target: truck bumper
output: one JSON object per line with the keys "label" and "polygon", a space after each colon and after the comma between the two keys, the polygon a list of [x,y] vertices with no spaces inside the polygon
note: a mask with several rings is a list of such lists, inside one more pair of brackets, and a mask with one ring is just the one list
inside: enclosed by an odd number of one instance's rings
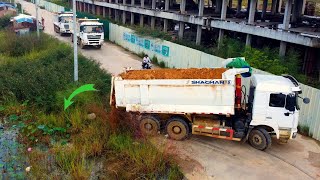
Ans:
{"label": "truck bumper", "polygon": [[90,40],[86,42],[83,42],[83,44],[91,46],[94,46],[103,45],[103,40]]}
{"label": "truck bumper", "polygon": [[71,34],[71,31],[69,30],[61,30],[61,33],[67,34]]}

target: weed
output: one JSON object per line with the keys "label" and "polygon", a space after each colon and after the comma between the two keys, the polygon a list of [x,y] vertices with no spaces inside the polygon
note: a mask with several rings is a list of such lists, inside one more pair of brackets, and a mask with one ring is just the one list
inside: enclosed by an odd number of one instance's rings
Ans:
{"label": "weed", "polygon": [[310,136],[310,132],[309,129],[310,129],[308,125],[298,125],[298,129],[299,133],[303,134],[302,135],[313,137],[311,136],[313,135]]}

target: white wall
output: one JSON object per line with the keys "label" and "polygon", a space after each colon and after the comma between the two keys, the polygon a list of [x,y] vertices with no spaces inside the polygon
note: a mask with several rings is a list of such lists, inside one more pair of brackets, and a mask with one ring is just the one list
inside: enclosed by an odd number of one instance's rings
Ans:
{"label": "white wall", "polygon": [[[149,37],[140,37],[134,34],[133,30],[114,24],[110,23],[110,40],[135,53],[139,53],[143,52],[147,54],[151,57],[155,56],[161,61],[165,62],[166,66],[173,68],[188,68],[195,67],[193,68],[210,67],[221,67],[221,63],[224,59],[219,57],[204,53],[200,51],[177,44],[171,42],[153,38]],[[314,139],[320,140],[320,90],[311,87],[303,84],[300,84],[303,92],[301,97],[307,97],[311,100],[310,104],[306,105],[300,101],[301,107],[299,125],[305,125],[311,128],[308,130]],[[144,42],[148,41],[155,46],[159,47],[147,49],[145,45],[141,46],[128,40],[132,35],[135,37],[142,38]],[[169,52],[168,56],[162,54],[161,48],[166,46],[168,49],[169,47]],[[269,74],[269,73],[256,69],[254,69],[253,73],[265,74]],[[155,52],[155,48],[159,51]]]}

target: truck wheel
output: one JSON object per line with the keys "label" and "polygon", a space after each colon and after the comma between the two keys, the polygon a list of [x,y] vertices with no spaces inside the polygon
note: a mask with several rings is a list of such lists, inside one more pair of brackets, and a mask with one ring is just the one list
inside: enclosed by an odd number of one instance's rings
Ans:
{"label": "truck wheel", "polygon": [[97,49],[101,49],[101,45],[97,45],[97,47],[96,45]]}
{"label": "truck wheel", "polygon": [[160,129],[160,124],[158,119],[153,116],[143,116],[140,121],[140,122],[139,126],[141,131],[144,135],[150,135],[152,136],[157,134]]}
{"label": "truck wheel", "polygon": [[253,129],[250,133],[249,137],[249,141],[250,145],[257,149],[262,150],[262,151],[268,148],[271,144],[271,138],[269,134],[265,129],[259,128],[257,129]]}
{"label": "truck wheel", "polygon": [[84,49],[85,46],[82,42],[80,38],[79,42],[80,40],[80,48],[83,49]]}
{"label": "truck wheel", "polygon": [[71,34],[71,42],[75,42],[73,40],[73,34]]}
{"label": "truck wheel", "polygon": [[167,133],[171,139],[178,140],[182,140],[186,139],[189,135],[189,127],[187,123],[182,119],[177,117],[176,117],[169,119],[169,121],[167,122],[166,129]]}

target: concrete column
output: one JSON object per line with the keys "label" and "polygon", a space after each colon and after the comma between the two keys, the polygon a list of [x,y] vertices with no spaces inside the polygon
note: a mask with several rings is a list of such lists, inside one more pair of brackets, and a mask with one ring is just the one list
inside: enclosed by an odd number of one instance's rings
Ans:
{"label": "concrete column", "polygon": [[262,11],[261,15],[261,19],[264,20],[265,20],[266,16],[266,12],[268,3],[268,0],[264,0],[263,3]]}
{"label": "concrete column", "polygon": [[94,4],[92,4],[92,14],[93,14],[97,13],[95,12],[95,8],[96,8]]}
{"label": "concrete column", "polygon": [[[151,17],[151,23],[150,21],[151,26],[150,24],[152,30],[156,29],[155,28],[155,22],[156,18],[155,17]],[[152,2],[150,3],[152,3],[151,7],[153,8],[151,9],[156,9],[156,0],[152,0]]]}
{"label": "concrete column", "polygon": [[135,13],[131,12],[130,24],[133,25],[134,25],[134,14]]}
{"label": "concrete column", "polygon": [[119,22],[119,10],[115,9],[115,21]]}
{"label": "concrete column", "polygon": [[106,7],[102,7],[103,9],[102,8],[103,12],[102,11],[103,14],[102,15],[105,19],[106,15]]}
{"label": "concrete column", "polygon": [[140,14],[140,27],[143,27],[144,25],[144,15]]}
{"label": "concrete column", "polygon": [[291,14],[292,8],[292,4],[293,0],[287,0],[286,6],[285,8],[285,12],[283,22],[283,28],[286,30],[288,30],[290,21]]}
{"label": "concrete column", "polygon": [[198,16],[203,16],[204,4],[204,0],[199,0],[198,6],[199,6]]}
{"label": "concrete column", "polygon": [[197,25],[197,29],[196,40],[196,44],[199,45],[201,44],[201,40],[202,30],[202,26],[201,25]]}
{"label": "concrete column", "polygon": [[[164,24],[163,31],[166,32],[167,32],[168,26],[168,19],[164,19]],[[165,9],[163,10],[168,11],[169,10],[170,0],[165,0]]]}
{"label": "concrete column", "polygon": [[155,17],[151,17],[151,29],[154,30],[155,28],[155,24],[156,18]]}
{"label": "concrete column", "polygon": [[283,0],[278,0],[279,4],[278,8],[278,12],[281,12],[281,9]]}
{"label": "concrete column", "polygon": [[257,0],[250,0],[250,7],[249,11],[248,24],[254,24],[255,12],[256,8]]}
{"label": "concrete column", "polygon": [[125,24],[126,24],[126,11],[122,11],[122,23]]}
{"label": "concrete column", "polygon": [[242,0],[238,0],[237,9],[237,13],[240,13],[242,8]]}
{"label": "concrete column", "polygon": [[271,14],[272,12],[273,16],[276,12],[276,9],[278,1],[279,0],[272,0]]}
{"label": "concrete column", "polygon": [[145,2],[145,0],[141,0],[141,7],[144,8]]}
{"label": "concrete column", "polygon": [[286,49],[287,43],[283,41],[281,41],[280,44],[279,55],[280,57],[284,57],[286,53]]}
{"label": "concrete column", "polygon": [[179,39],[183,39],[184,30],[185,28],[185,23],[183,22],[179,22],[179,30],[178,35]]}
{"label": "concrete column", "polygon": [[180,11],[182,14],[185,13],[186,1],[187,0],[181,0],[180,7]]}
{"label": "concrete column", "polygon": [[232,0],[229,0],[229,6],[228,4],[229,8],[232,8],[233,2]]}
{"label": "concrete column", "polygon": [[126,5],[127,4],[126,1],[127,0],[123,0],[123,5]]}
{"label": "concrete column", "polygon": [[154,9],[156,8],[156,0],[152,0],[152,6],[151,4],[153,10]]}
{"label": "concrete column", "polygon": [[227,11],[228,1],[230,0],[222,0],[223,2],[222,3],[221,16],[221,20],[225,20],[226,19]]}
{"label": "concrete column", "polygon": [[168,11],[169,9],[169,0],[165,0],[165,11]]}
{"label": "concrete column", "polygon": [[77,11],[81,12],[81,2],[77,2],[79,1],[75,2],[77,3]]}
{"label": "concrete column", "polygon": [[224,0],[216,0],[216,4],[215,13],[220,13],[221,11],[222,5],[222,1]]}
{"label": "concrete column", "polygon": [[252,35],[251,34],[247,34],[246,39],[246,46],[250,46],[251,48]]}
{"label": "concrete column", "polygon": [[224,35],[224,30],[222,29],[219,30],[218,44],[218,50],[220,47],[220,43],[221,45]]}
{"label": "concrete column", "polygon": [[135,0],[131,0],[131,6],[134,6],[135,4]]}
{"label": "concrete column", "polygon": [[302,13],[301,11],[302,15],[304,15],[305,12],[306,0],[303,0]]}
{"label": "concrete column", "polygon": [[248,0],[247,5],[247,13],[249,13],[250,9],[251,0]]}
{"label": "concrete column", "polygon": [[90,5],[91,4],[87,3],[87,13],[90,13]]}
{"label": "concrete column", "polygon": [[96,15],[99,15],[97,16],[101,15],[100,6],[96,6],[96,10],[95,8],[96,12]]}
{"label": "concrete column", "polygon": [[297,21],[301,16],[302,15],[303,1],[301,0],[294,0],[293,10],[292,13],[292,17],[291,21],[293,22],[297,22]]}
{"label": "concrete column", "polygon": [[164,19],[164,27],[163,31],[166,32],[167,32],[168,26],[168,19]]}
{"label": "concrete column", "polygon": [[112,9],[110,8],[108,8],[108,15],[111,20],[112,17]]}

